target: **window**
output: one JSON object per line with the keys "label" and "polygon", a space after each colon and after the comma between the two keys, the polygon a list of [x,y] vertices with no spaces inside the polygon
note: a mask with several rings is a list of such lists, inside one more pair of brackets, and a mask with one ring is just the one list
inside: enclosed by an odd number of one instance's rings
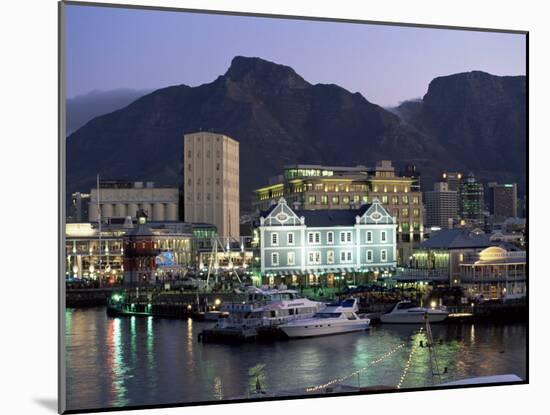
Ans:
{"label": "window", "polygon": [[398,196],[392,196],[391,201],[391,202],[393,205],[397,205],[399,203],[399,199]]}
{"label": "window", "polygon": [[350,251],[341,251],[340,254],[340,262],[343,263],[347,263],[352,261],[352,252]]}
{"label": "window", "polygon": [[308,203],[314,205],[316,204],[316,196],[314,195],[309,195],[308,198]]}
{"label": "window", "polygon": [[407,208],[403,208],[402,211],[402,217],[406,217],[405,218],[409,217],[409,209]]}
{"label": "window", "polygon": [[403,195],[402,198],[402,203],[405,204],[409,204],[409,200],[407,195]]}
{"label": "window", "polygon": [[413,217],[419,217],[420,213],[419,209],[418,208],[414,208],[416,209],[413,209]]}
{"label": "window", "polygon": [[287,244],[290,245],[294,245],[294,234],[292,233],[288,233],[287,236]]}
{"label": "window", "polygon": [[382,204],[388,204],[388,196],[384,195],[383,197],[382,195]]}
{"label": "window", "polygon": [[353,195],[353,202],[355,203],[359,203],[360,199],[360,196],[358,195]]}
{"label": "window", "polygon": [[340,232],[340,242],[343,243],[350,243],[351,241],[351,236],[352,232]]}
{"label": "window", "polygon": [[381,231],[381,242],[387,242],[387,235],[386,231]]}
{"label": "window", "polygon": [[319,244],[320,242],[320,233],[318,232],[308,232],[308,240],[309,244]]}
{"label": "window", "polygon": [[312,251],[308,253],[308,263],[311,264],[319,264],[321,261],[321,253],[318,251]]}
{"label": "window", "polygon": [[220,169],[220,163],[216,163],[216,170],[219,171]]}
{"label": "window", "polygon": [[386,262],[387,260],[387,251],[388,250],[385,249],[381,250],[380,254],[381,262]]}
{"label": "window", "polygon": [[327,205],[328,203],[328,196],[326,195],[322,195],[321,198],[321,204],[323,205]]}
{"label": "window", "polygon": [[271,260],[272,266],[275,266],[279,265],[279,253],[272,253],[271,256]]}
{"label": "window", "polygon": [[367,243],[372,243],[373,241],[372,235],[372,231],[367,231],[366,234],[366,239]]}
{"label": "window", "polygon": [[419,197],[417,196],[413,196],[412,201],[412,202],[414,205],[418,205],[419,203]]}
{"label": "window", "polygon": [[343,196],[342,199],[342,203],[345,204],[349,204],[350,202],[350,197],[348,196]]}
{"label": "window", "polygon": [[331,231],[327,233],[327,243],[329,244],[333,244],[334,242],[334,233]]}
{"label": "window", "polygon": [[373,262],[373,250],[367,250],[366,253],[366,261],[369,262]]}
{"label": "window", "polygon": [[334,251],[330,250],[331,251],[327,251],[327,264],[334,264]]}
{"label": "window", "polygon": [[332,196],[332,204],[339,204],[339,196]]}
{"label": "window", "polygon": [[278,234],[276,233],[272,233],[271,236],[271,245],[276,246],[278,245]]}
{"label": "window", "polygon": [[287,255],[287,265],[294,265],[295,263],[295,253],[293,252],[288,252]]}

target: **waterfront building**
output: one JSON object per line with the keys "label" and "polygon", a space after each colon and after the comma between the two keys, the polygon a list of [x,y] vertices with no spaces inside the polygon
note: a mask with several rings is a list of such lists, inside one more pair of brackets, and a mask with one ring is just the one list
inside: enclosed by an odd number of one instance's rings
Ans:
{"label": "waterfront building", "polygon": [[448,191],[452,191],[459,192],[461,187],[464,175],[460,172],[443,172],[441,176],[442,182],[447,184],[448,190]]}
{"label": "waterfront building", "polygon": [[461,183],[459,195],[460,201],[460,215],[462,220],[464,220],[467,225],[475,227],[484,227],[484,191],[483,184],[476,179],[473,173],[470,173]]}
{"label": "waterfront building", "polygon": [[260,263],[262,276],[267,277],[269,283],[277,283],[276,277],[289,284],[302,286],[319,285],[334,286],[337,281],[353,275],[355,282],[394,272],[396,265],[396,225],[395,220],[377,199],[356,209],[319,210],[300,210],[291,208],[283,197],[267,211],[260,214],[258,230],[254,237],[259,239]]}
{"label": "waterfront building", "polygon": [[488,184],[489,200],[489,211],[491,215],[501,218],[516,217],[518,216],[517,205],[517,187],[516,183],[500,184],[492,182]]}
{"label": "waterfront building", "polygon": [[477,252],[469,253],[465,255],[463,261],[459,264],[460,268],[460,276],[461,284],[466,294],[470,297],[482,296],[486,299],[491,299],[500,298],[508,296],[521,296],[526,294],[526,281],[527,277],[526,268],[526,251],[509,250],[496,246],[492,246]]}
{"label": "waterfront building", "polygon": [[100,280],[113,283],[122,281],[124,269],[123,262],[124,253],[123,242],[125,230],[121,228],[115,229],[108,227],[104,227],[101,232],[101,240],[97,224],[87,223],[67,223],[65,227],[66,271],[65,279],[81,279]]}
{"label": "waterfront building", "polygon": [[88,220],[91,222],[98,222],[98,196],[99,198],[99,205],[102,221],[107,222],[113,218],[123,218],[130,217],[135,219],[138,210],[143,210],[152,220],[159,221],[178,221],[179,191],[177,187],[156,187],[154,182],[138,182],[124,181],[104,180],[99,182],[99,193],[97,188],[91,189],[91,194],[88,212]]}
{"label": "waterfront building", "polygon": [[434,190],[426,192],[424,194],[425,215],[426,215],[425,227],[438,227],[443,229],[450,228],[459,221],[458,210],[458,192],[456,191],[449,190],[447,182],[439,182],[434,184]]}
{"label": "waterfront building", "polygon": [[239,142],[225,135],[208,132],[199,132],[184,135],[183,190],[184,217],[186,222],[208,223],[216,225],[219,236],[239,239],[240,214],[239,187]]}
{"label": "waterfront building", "polygon": [[91,194],[87,193],[76,192],[71,195],[71,205],[68,212],[67,221],[69,223],[80,223],[85,222],[88,218],[89,207],[90,199],[90,195]]}
{"label": "waterfront building", "polygon": [[257,212],[265,210],[277,202],[280,197],[284,197],[289,205],[295,209],[308,210],[345,210],[356,209],[362,204],[378,199],[390,215],[396,219],[397,229],[397,259],[400,264],[411,255],[414,244],[422,241],[424,232],[422,194],[419,188],[419,178],[415,168],[409,167],[410,176],[397,175],[391,161],[382,160],[373,167],[362,166],[342,167],[315,165],[291,165],[285,167],[282,175],[270,179],[268,185],[256,190],[253,206]]}
{"label": "waterfront building", "polygon": [[427,276],[431,279],[444,281],[456,286],[460,284],[461,271],[460,266],[466,255],[479,252],[493,244],[485,234],[478,232],[473,232],[463,228],[459,229],[445,229],[432,233],[429,239],[425,240],[416,248],[410,260],[409,268],[404,270],[403,273],[420,278]]}
{"label": "waterfront building", "polygon": [[154,227],[147,223],[147,214],[141,209],[137,213],[137,225],[124,234],[124,283],[128,285],[145,284],[176,279],[183,277],[192,263],[192,232],[190,224],[183,223],[175,224],[161,224]]}

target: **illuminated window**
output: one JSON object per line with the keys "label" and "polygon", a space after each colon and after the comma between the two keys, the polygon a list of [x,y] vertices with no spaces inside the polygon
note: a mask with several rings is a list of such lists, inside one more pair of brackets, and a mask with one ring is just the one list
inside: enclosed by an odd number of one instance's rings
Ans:
{"label": "illuminated window", "polygon": [[409,204],[409,202],[408,195],[404,195],[403,197],[402,195],[402,203],[405,204]]}
{"label": "illuminated window", "polygon": [[409,209],[407,208],[403,208],[402,211],[402,217],[406,217],[405,218],[409,217]]}
{"label": "illuminated window", "polygon": [[419,209],[415,208],[414,210],[413,208],[413,215],[414,217],[418,217],[420,216],[420,212]]}
{"label": "illuminated window", "polygon": [[319,264],[321,261],[321,253],[318,251],[312,251],[308,253],[308,263],[311,264]]}
{"label": "illuminated window", "polygon": [[399,200],[398,196],[392,196],[391,201],[392,204],[395,205],[399,204]]}
{"label": "illuminated window", "polygon": [[310,204],[314,204],[312,205],[316,204],[316,196],[314,195],[309,195],[308,198],[308,203]]}
{"label": "illuminated window", "polygon": [[350,197],[348,196],[343,196],[342,199],[342,203],[345,204],[349,204],[350,202]]}
{"label": "illuminated window", "polygon": [[419,197],[417,196],[413,196],[412,201],[413,204],[418,205],[419,203]]}
{"label": "illuminated window", "polygon": [[323,205],[327,205],[328,203],[328,196],[326,195],[322,195],[321,198],[321,204]]}
{"label": "illuminated window", "polygon": [[331,251],[327,251],[327,264],[334,264],[334,251],[330,250]]}
{"label": "illuminated window", "polygon": [[293,252],[288,252],[287,255],[287,264],[290,265],[294,265],[295,263],[295,253]]}
{"label": "illuminated window", "polygon": [[332,196],[332,204],[339,204],[339,196]]}
{"label": "illuminated window", "polygon": [[382,196],[382,204],[387,204],[388,202],[388,196],[384,196],[386,195]]}

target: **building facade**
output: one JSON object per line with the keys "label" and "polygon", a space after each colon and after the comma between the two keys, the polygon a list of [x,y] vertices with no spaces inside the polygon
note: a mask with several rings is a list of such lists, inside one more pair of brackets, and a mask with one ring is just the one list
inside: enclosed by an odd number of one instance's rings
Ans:
{"label": "building facade", "polygon": [[239,174],[239,142],[225,135],[208,132],[198,132],[184,135],[183,190],[184,216],[186,222],[198,222],[214,224],[217,228],[218,234],[223,237],[239,238],[240,213]]}
{"label": "building facade", "polygon": [[261,272],[263,276],[283,275],[293,279],[292,284],[299,280],[301,285],[317,284],[322,281],[330,286],[340,276],[353,273],[364,279],[393,271],[396,266],[396,225],[393,218],[377,199],[357,209],[339,210],[294,210],[289,206],[284,198],[280,198],[277,204],[260,216],[258,230]]}
{"label": "building facade", "polygon": [[470,297],[475,297],[482,296],[486,299],[492,299],[510,296],[519,297],[526,295],[526,281],[527,277],[526,266],[526,251],[509,251],[500,247],[492,246],[481,251],[467,255],[464,260],[460,265],[462,286]]}
{"label": "building facade", "polygon": [[506,184],[488,183],[489,201],[489,210],[490,214],[500,218],[518,217],[518,212],[517,207],[518,203],[517,198],[517,187],[516,183]]}
{"label": "building facade", "polygon": [[419,188],[419,178],[415,170],[411,170],[411,176],[398,175],[389,160],[382,160],[374,167],[359,166],[347,167],[340,167],[316,165],[294,165],[285,167],[283,174],[271,179],[268,185],[256,190],[253,205],[256,211],[263,211],[275,204],[280,197],[284,197],[289,205],[296,209],[311,210],[331,210],[356,209],[362,204],[368,203],[375,199],[379,200],[389,214],[396,219],[397,229],[396,241],[398,262],[401,263],[411,255],[414,244],[422,241],[424,232],[422,194]]}
{"label": "building facade", "polygon": [[130,217],[135,219],[139,209],[143,210],[152,220],[159,221],[178,221],[179,197],[179,190],[175,187],[156,187],[154,182],[105,181],[104,181],[99,181],[99,192],[97,188],[91,189],[91,194],[88,212],[88,220],[91,222],[98,222],[98,204],[100,211],[101,217],[103,221],[107,221],[111,218],[123,218]]}
{"label": "building facade", "polygon": [[71,204],[67,218],[67,223],[78,223],[87,222],[89,214],[90,194],[87,193],[76,192],[71,195]]}
{"label": "building facade", "polygon": [[458,223],[459,219],[458,210],[458,192],[449,190],[446,182],[434,183],[434,190],[426,192],[424,194],[425,218],[425,227],[439,227],[443,229],[452,228],[454,224]]}
{"label": "building facade", "polygon": [[443,172],[441,176],[441,182],[446,183],[449,191],[454,191],[458,193],[462,184],[464,174],[460,172]]}
{"label": "building facade", "polygon": [[483,227],[484,223],[484,191],[483,184],[476,179],[473,173],[471,173],[462,181],[459,194],[460,202],[460,215],[462,220],[463,220],[469,225],[476,227]]}

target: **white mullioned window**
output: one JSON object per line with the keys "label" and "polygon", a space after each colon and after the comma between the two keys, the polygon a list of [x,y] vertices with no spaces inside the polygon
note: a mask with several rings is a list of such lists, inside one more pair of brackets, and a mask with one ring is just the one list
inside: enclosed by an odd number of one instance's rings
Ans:
{"label": "white mullioned window", "polygon": [[348,231],[344,232],[340,232],[340,242],[343,243],[351,243],[352,239],[352,233],[351,231]]}
{"label": "white mullioned window", "polygon": [[366,234],[366,242],[368,243],[372,243],[373,241],[373,235],[372,231],[367,231]]}
{"label": "white mullioned window", "polygon": [[308,263],[311,264],[317,264],[321,263],[321,252],[317,251],[312,251],[308,253]]}
{"label": "white mullioned window", "polygon": [[327,264],[334,264],[334,252],[333,250],[329,250],[328,252],[327,250]]}
{"label": "white mullioned window", "polygon": [[308,243],[311,244],[320,244],[320,232],[308,232]]}
{"label": "white mullioned window", "polygon": [[387,251],[386,249],[382,249],[380,253],[381,262],[387,262]]}
{"label": "white mullioned window", "polygon": [[276,252],[271,254],[271,265],[274,266],[278,266],[279,264],[279,253]]}
{"label": "white mullioned window", "polygon": [[333,244],[334,242],[334,232],[331,231],[327,233],[327,243],[329,244]]}
{"label": "white mullioned window", "polygon": [[288,252],[287,255],[287,265],[295,265],[295,253],[293,252]]}
{"label": "white mullioned window", "polygon": [[352,252],[350,251],[341,251],[340,254],[340,262],[343,263],[347,263],[352,262]]}
{"label": "white mullioned window", "polygon": [[366,262],[373,262],[373,250],[370,250],[370,249],[366,251]]}
{"label": "white mullioned window", "polygon": [[387,242],[387,232],[385,231],[381,231],[381,242]]}
{"label": "white mullioned window", "polygon": [[274,231],[271,235],[271,242],[272,246],[277,246],[278,244],[278,234],[275,232]]}
{"label": "white mullioned window", "polygon": [[294,234],[292,232],[288,232],[290,233],[287,233],[287,244],[290,245],[294,245]]}

